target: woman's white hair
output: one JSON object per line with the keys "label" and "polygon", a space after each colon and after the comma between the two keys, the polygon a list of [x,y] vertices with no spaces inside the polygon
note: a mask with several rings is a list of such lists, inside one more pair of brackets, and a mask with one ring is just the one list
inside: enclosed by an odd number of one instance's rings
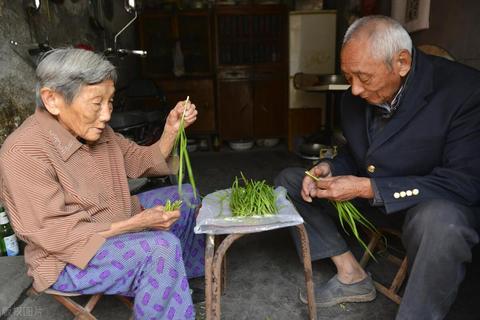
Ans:
{"label": "woman's white hair", "polygon": [[115,67],[103,56],[88,50],[71,48],[61,48],[52,50],[46,53],[36,68],[37,85],[36,83],[36,104],[40,107],[45,107],[40,95],[40,91],[42,87],[47,87],[61,94],[69,105],[79,92],[82,86],[100,83],[106,80],[111,80],[115,82],[117,78]]}
{"label": "woman's white hair", "polygon": [[407,50],[412,55],[412,41],[408,33],[399,22],[387,16],[373,15],[369,16],[363,17],[355,21],[347,30],[344,37],[342,47],[352,40],[358,37],[362,37],[366,36],[369,41],[371,53],[375,59],[383,59],[388,66],[391,66],[394,55],[402,50]]}

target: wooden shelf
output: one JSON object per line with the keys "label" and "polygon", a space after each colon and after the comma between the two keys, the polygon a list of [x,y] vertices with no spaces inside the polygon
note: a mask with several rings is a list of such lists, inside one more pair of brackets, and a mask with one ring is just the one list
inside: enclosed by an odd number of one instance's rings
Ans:
{"label": "wooden shelf", "polygon": [[214,19],[216,50],[215,58],[217,73],[217,95],[218,129],[221,140],[230,140],[251,138],[274,138],[287,136],[287,103],[288,83],[287,62],[288,34],[287,25],[288,19],[286,7],[282,5],[263,6],[259,5],[240,5],[238,6],[216,6]]}
{"label": "wooden shelf", "polygon": [[185,72],[184,76],[211,76],[213,72],[213,45],[211,36],[212,32],[212,16],[209,10],[194,9],[169,13],[164,11],[156,10],[149,11],[141,15],[139,21],[140,43],[142,48],[148,52],[147,57],[142,60],[142,67],[144,76],[165,78],[173,77],[174,62],[172,52],[174,51],[177,41],[179,41],[183,56]]}
{"label": "wooden shelf", "polygon": [[[213,66],[212,15],[211,10],[201,9],[193,9],[170,12],[158,10],[151,10],[140,16],[139,23],[140,40],[142,48],[148,52],[147,57],[142,60],[143,73],[144,77],[153,79],[162,90],[170,107],[189,96],[192,102],[196,104],[199,114],[196,122],[188,129],[191,134],[212,134],[216,132],[216,119],[214,91],[214,71]],[[178,40],[181,48],[185,73],[179,77],[175,76],[173,71],[174,67],[173,54],[172,53]]]}

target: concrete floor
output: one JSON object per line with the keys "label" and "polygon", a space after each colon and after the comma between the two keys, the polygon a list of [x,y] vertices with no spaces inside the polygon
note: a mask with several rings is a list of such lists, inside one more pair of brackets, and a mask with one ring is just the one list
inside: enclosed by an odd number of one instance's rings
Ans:
{"label": "concrete floor", "polygon": [[[288,229],[280,229],[246,236],[235,242],[228,252],[227,287],[222,299],[222,319],[242,320],[294,320],[307,318],[307,308],[298,301],[298,292],[304,288],[303,268],[297,256]],[[286,146],[281,145],[271,148],[255,148],[249,151],[237,152],[224,148],[219,152],[195,152],[191,154],[192,164],[199,190],[204,195],[220,189],[228,188],[237,174],[241,171],[248,177],[254,179],[264,179],[270,183],[278,172],[284,167],[296,165],[308,167],[310,163],[285,150]],[[49,296],[43,295],[32,298],[25,295],[28,282],[23,275],[21,258],[0,258],[0,303],[1,319],[72,319],[71,314]],[[398,306],[379,293],[374,302],[357,304],[352,303],[326,308],[318,309],[318,319],[328,319],[363,320],[378,319],[385,320],[394,319]],[[480,319],[478,308],[480,301],[479,289],[480,281],[480,251],[478,247],[474,251],[474,261],[468,268],[466,279],[462,285],[458,297],[447,318],[449,320],[473,320]],[[113,297],[103,297],[93,313],[100,319],[129,319],[130,311]],[[329,260],[313,262],[314,283],[326,282],[334,273],[334,269]],[[370,263],[369,269],[377,280],[384,281],[393,276],[394,266],[380,258],[378,263]],[[359,249],[354,245],[354,252],[359,255]]]}

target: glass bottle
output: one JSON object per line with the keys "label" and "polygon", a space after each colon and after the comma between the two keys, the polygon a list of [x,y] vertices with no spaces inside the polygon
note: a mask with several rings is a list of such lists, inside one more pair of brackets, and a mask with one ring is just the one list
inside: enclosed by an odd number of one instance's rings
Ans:
{"label": "glass bottle", "polygon": [[15,234],[11,226],[7,215],[3,207],[0,206],[0,250],[1,256],[15,256],[19,254],[19,248],[17,239]]}

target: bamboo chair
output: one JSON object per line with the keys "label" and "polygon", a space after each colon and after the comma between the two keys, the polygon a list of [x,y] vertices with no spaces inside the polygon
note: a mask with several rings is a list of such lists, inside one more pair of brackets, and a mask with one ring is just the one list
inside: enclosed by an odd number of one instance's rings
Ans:
{"label": "bamboo chair", "polygon": [[[402,286],[406,277],[407,273],[408,264],[407,257],[401,259],[387,252],[386,256],[387,260],[393,263],[399,267],[396,273],[392,282],[387,286],[381,283],[374,280],[374,284],[377,290],[399,305],[401,301],[401,297],[398,293]],[[379,233],[373,235],[368,245],[368,249],[373,253],[381,243],[380,241],[383,235],[388,234],[393,235],[399,237],[401,236],[400,232],[395,230],[383,228],[384,229],[379,229]],[[370,258],[369,252],[365,252],[362,257],[360,261],[360,265],[365,268]]]}
{"label": "bamboo chair", "polygon": [[[57,291],[58,290],[48,289],[40,293],[32,287],[27,291],[27,296],[33,297],[38,295],[42,293],[50,295],[56,300],[60,303],[66,308],[75,316],[74,320],[96,320],[97,318],[91,314],[93,310],[103,295],[104,294],[97,294],[91,295],[86,304],[83,306],[71,299],[71,297],[78,296],[82,296],[83,294],[72,292],[74,293],[69,293]],[[133,308],[133,302],[128,298],[120,295],[116,295],[116,297],[131,309]]]}
{"label": "bamboo chair", "polygon": [[455,61],[454,57],[445,49],[439,46],[431,44],[424,44],[422,45],[416,46],[419,50],[427,54],[442,57],[449,60],[454,61]]}

